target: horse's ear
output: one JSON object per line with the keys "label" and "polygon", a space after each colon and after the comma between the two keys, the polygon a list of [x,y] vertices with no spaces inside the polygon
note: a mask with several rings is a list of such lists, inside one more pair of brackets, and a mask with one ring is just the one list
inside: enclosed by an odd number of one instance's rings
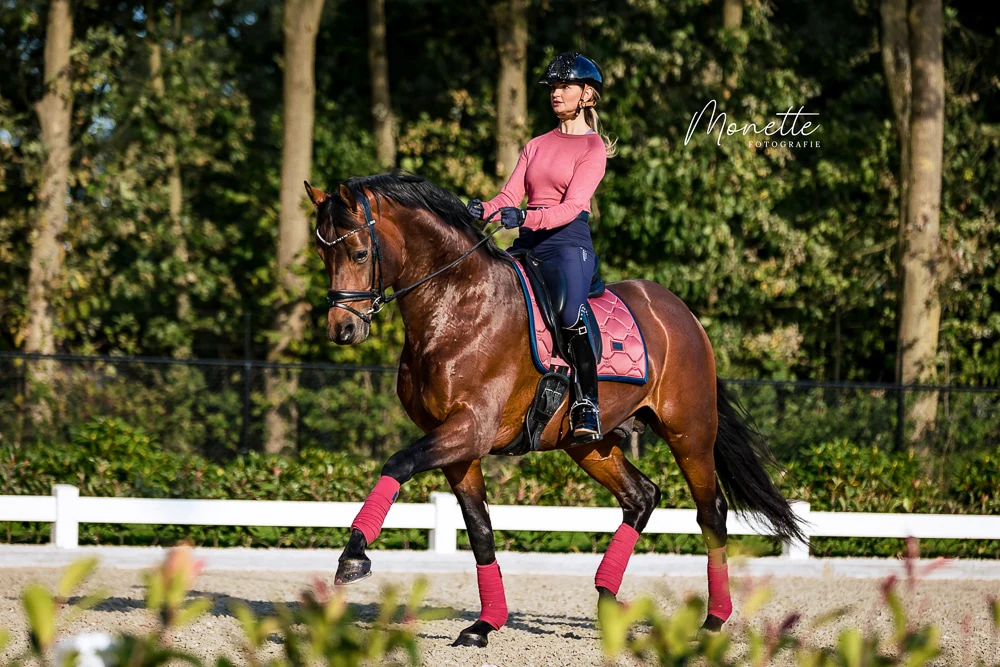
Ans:
{"label": "horse's ear", "polygon": [[308,195],[314,206],[318,208],[322,203],[328,199],[330,195],[312,186],[308,181],[304,181],[305,188]]}
{"label": "horse's ear", "polygon": [[341,199],[348,208],[352,210],[356,210],[358,206],[356,199],[350,189],[344,184],[339,185],[339,195]]}

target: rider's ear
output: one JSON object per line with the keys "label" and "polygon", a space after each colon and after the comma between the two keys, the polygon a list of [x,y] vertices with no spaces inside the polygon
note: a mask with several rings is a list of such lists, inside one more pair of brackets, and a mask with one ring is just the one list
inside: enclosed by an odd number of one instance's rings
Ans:
{"label": "rider's ear", "polygon": [[308,195],[314,206],[318,208],[330,195],[312,186],[308,181],[304,181],[305,188]]}
{"label": "rider's ear", "polygon": [[352,192],[345,184],[341,184],[339,188],[339,195],[341,199],[349,209],[356,210],[358,205],[356,200]]}

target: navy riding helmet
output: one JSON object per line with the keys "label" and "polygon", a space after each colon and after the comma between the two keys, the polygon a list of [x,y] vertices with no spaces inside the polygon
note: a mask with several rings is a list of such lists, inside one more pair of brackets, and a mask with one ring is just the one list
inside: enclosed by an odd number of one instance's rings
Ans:
{"label": "navy riding helmet", "polygon": [[603,77],[597,63],[577,52],[566,52],[558,55],[549,63],[539,83],[549,85],[555,83],[572,83],[587,84],[593,87],[599,95],[603,93]]}

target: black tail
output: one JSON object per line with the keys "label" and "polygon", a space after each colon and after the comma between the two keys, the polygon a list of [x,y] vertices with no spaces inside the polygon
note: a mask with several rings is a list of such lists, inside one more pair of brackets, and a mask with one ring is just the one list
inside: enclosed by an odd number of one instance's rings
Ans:
{"label": "black tail", "polygon": [[717,378],[718,431],[714,449],[717,474],[731,507],[739,513],[754,512],[780,537],[786,540],[806,541],[798,518],[794,513],[771,479],[765,466],[779,467],[752,418],[734,395],[730,393],[721,380]]}

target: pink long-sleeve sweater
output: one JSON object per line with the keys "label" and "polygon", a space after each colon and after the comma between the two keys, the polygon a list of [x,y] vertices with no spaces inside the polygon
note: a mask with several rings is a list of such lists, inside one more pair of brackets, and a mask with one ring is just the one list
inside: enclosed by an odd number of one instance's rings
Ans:
{"label": "pink long-sleeve sweater", "polygon": [[590,200],[605,173],[606,153],[603,141],[597,133],[578,135],[565,134],[557,128],[550,132],[531,139],[526,145],[510,178],[500,193],[494,198],[484,204],[484,220],[501,207],[510,206],[519,207],[526,192],[529,207],[542,207],[527,212],[524,227],[533,230],[558,228],[573,221],[581,211],[590,212]]}

